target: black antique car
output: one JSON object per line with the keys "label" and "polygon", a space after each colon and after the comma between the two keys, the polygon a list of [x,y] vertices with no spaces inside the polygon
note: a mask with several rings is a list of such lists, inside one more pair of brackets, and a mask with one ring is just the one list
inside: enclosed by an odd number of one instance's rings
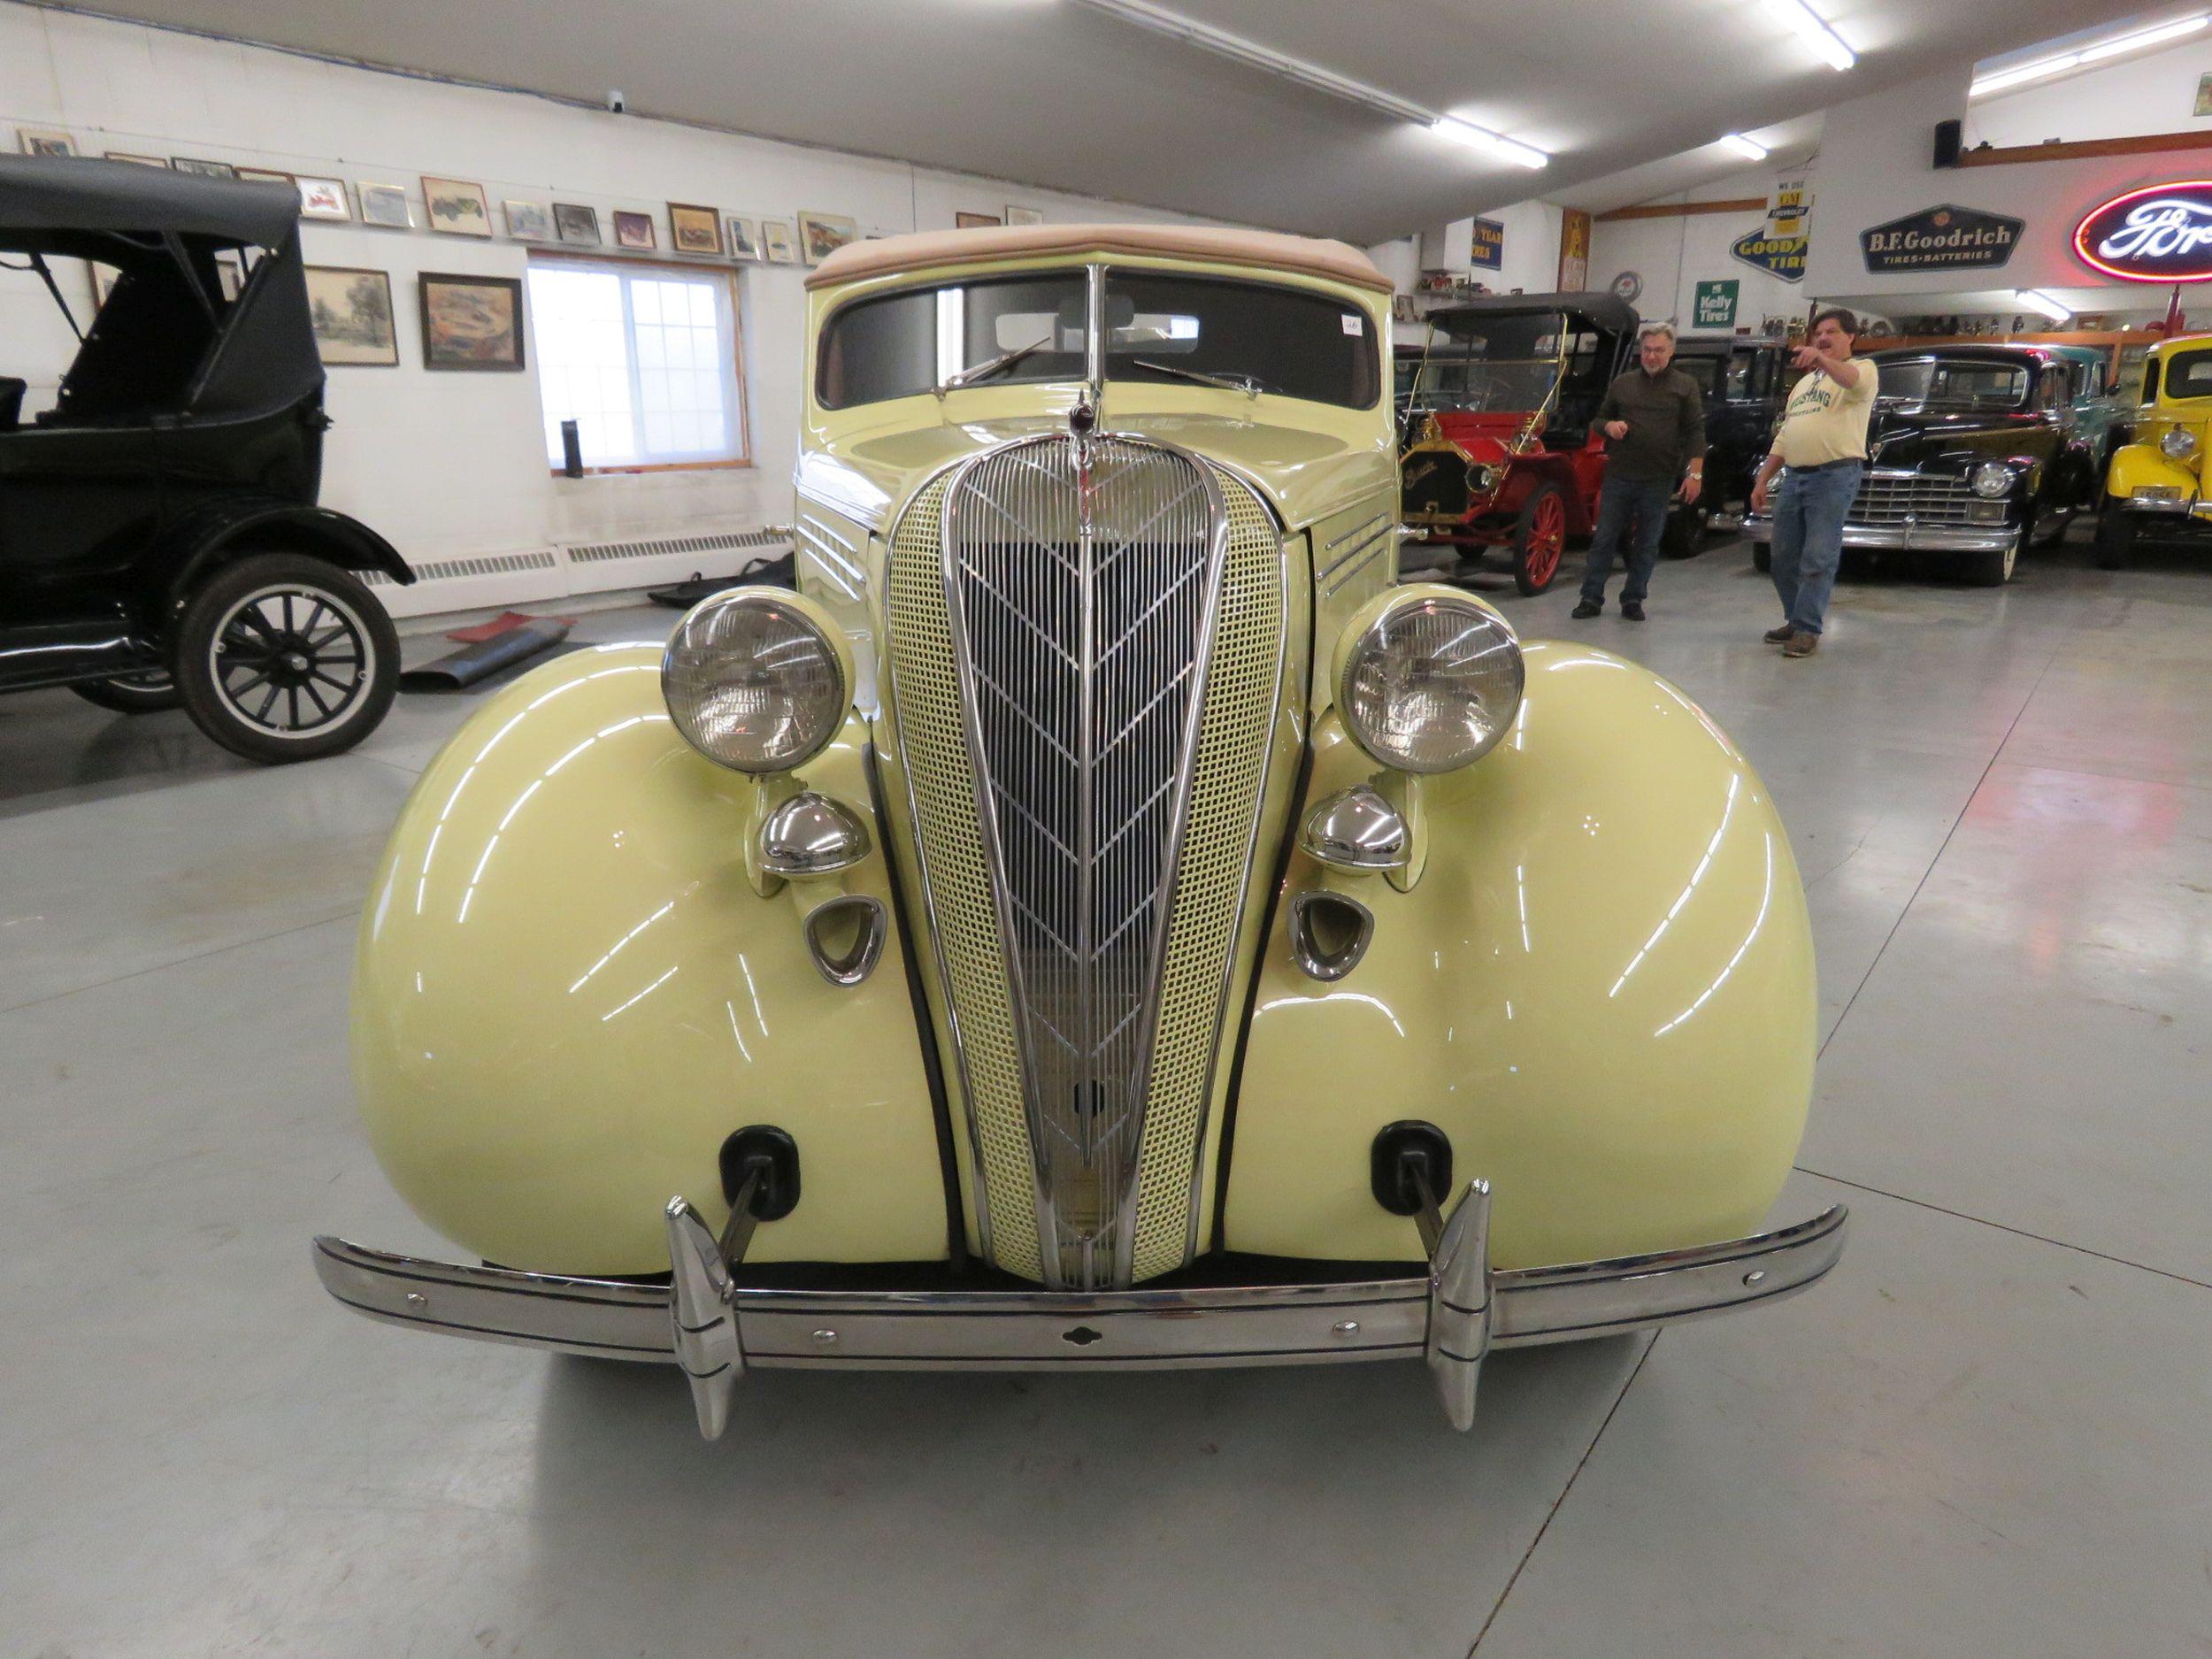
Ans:
{"label": "black antique car", "polygon": [[[302,263],[296,196],[283,184],[233,182],[81,157],[0,157],[0,263],[1,280],[42,285],[79,343],[48,407],[26,419],[27,380],[4,372],[39,365],[0,360],[0,692],[65,684],[96,704],[127,713],[181,706],[211,739],[263,763],[310,758],[351,747],[380,721],[396,691],[399,651],[390,618],[355,572],[379,571],[402,584],[414,578],[388,541],[353,518],[316,505],[327,416]],[[112,274],[104,302],[95,304],[88,272]]]}
{"label": "black antique car", "polygon": [[1781,409],[1784,392],[1793,378],[1788,364],[1789,348],[1780,340],[1724,335],[1683,335],[1678,340],[1672,365],[1695,380],[1703,392],[1707,449],[1701,494],[1694,511],[1678,511],[1671,517],[1663,549],[1669,557],[1686,557],[1701,550],[1711,530],[1732,526],[1738,521]]}
{"label": "black antique car", "polygon": [[[2012,577],[2019,553],[2039,534],[2061,533],[2070,514],[2098,504],[2111,438],[2107,378],[2084,354],[2057,348],[1990,344],[1895,349],[1870,355],[1881,377],[1869,433],[1869,465],[1844,527],[1845,549],[1910,553],[1975,585],[1999,586]],[[1772,518],[1755,514],[1744,525],[1758,569],[1770,568]]]}

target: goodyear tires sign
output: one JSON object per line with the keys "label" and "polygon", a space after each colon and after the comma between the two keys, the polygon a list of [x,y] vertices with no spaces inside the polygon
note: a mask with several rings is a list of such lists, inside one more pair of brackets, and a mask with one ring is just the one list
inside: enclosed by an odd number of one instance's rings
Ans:
{"label": "goodyear tires sign", "polygon": [[1763,226],[1735,240],[1731,246],[1731,255],[1740,262],[1793,283],[1803,280],[1809,239],[1806,234],[1778,235]]}

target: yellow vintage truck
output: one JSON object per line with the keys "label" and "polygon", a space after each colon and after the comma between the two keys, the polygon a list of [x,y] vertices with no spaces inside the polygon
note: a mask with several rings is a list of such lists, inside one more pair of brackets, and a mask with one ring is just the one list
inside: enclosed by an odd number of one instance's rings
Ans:
{"label": "yellow vintage truck", "polygon": [[2116,570],[2128,564],[2138,532],[2162,534],[2189,534],[2212,524],[2212,494],[2203,485],[2208,446],[2212,444],[2212,335],[2196,334],[2161,340],[2147,351],[2130,442],[2114,450],[2107,472],[2095,543],[2097,565]]}
{"label": "yellow vintage truck", "polygon": [[705,601],[667,639],[571,655],[500,692],[424,773],[396,826],[364,912],[353,1007],[353,1063],[367,1137],[400,1194],[475,1261],[432,1263],[325,1237],[314,1261],[330,1293],[368,1315],[449,1333],[681,1366],[712,1436],[748,1368],[1096,1369],[1423,1359],[1461,1427],[1490,1348],[1601,1335],[1741,1307],[1804,1288],[1839,1258],[1840,1209],[1761,1233],[1800,1144],[1814,1061],[1816,988],[1807,912],[1786,834],[1754,769],[1691,698],[1640,666],[1584,646],[1524,642],[1490,605],[1453,588],[1397,584],[1399,485],[1386,365],[1390,284],[1340,243],[1198,227],[1052,226],[895,237],[842,249],[811,272],[796,511],[799,591],[743,588]]}

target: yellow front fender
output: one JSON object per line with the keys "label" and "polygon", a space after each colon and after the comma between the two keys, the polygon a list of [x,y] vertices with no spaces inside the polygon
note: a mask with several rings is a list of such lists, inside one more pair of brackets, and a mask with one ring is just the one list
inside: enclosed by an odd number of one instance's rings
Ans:
{"label": "yellow front fender", "polygon": [[[892,899],[879,842],[854,871],[759,896],[744,865],[755,784],[692,751],[671,725],[658,688],[659,647],[617,646],[573,654],[518,680],[470,719],[423,775],[393,831],[362,922],[353,1005],[353,1059],[361,1113],[373,1149],[399,1194],[438,1231],[491,1262],[575,1276],[666,1271],[663,1206],[680,1193],[718,1225],[726,1211],[717,1158],[726,1136],[753,1124],[782,1127],[798,1142],[803,1200],[789,1217],[759,1226],[750,1260],[929,1260],[947,1254],[947,1210],[935,1125],[895,930],[873,972],[856,987],[835,986],[817,972],[802,934],[804,915],[841,891]],[[864,727],[856,720],[803,774],[872,826]]]}
{"label": "yellow front fender", "polygon": [[[1333,984],[1311,979],[1293,962],[1286,901],[1266,946],[1234,1119],[1224,1223],[1228,1248],[1267,1255],[1369,1260],[1419,1259],[1413,1223],[1379,1209],[1369,1187],[1369,1149],[1379,1130],[1399,1119],[1427,1119],[1451,1138],[1457,1182],[1481,1176],[1494,1186],[1492,1259],[1502,1269],[1577,1261],[1702,1243],[1753,1232],[1781,1189],[1805,1124],[1816,1042],[1816,978],[1802,887],[1778,813],[1751,766],[1696,705],[1657,675],[1605,652],[1544,642],[1526,648],[1527,695],[1502,746],[1460,773],[1423,780],[1425,868],[1407,892],[1380,876],[1335,876],[1294,853],[1285,895],[1329,884],[1372,910],[1373,939],[1357,966]],[[1332,715],[1319,725],[1309,801],[1378,775]]]}
{"label": "yellow front fender", "polygon": [[2198,492],[2199,480],[2193,469],[2170,461],[2151,443],[2129,443],[2114,451],[2104,482],[2107,495],[2122,502],[2129,501],[2138,487],[2156,487],[2179,490],[2183,501],[2193,500]]}

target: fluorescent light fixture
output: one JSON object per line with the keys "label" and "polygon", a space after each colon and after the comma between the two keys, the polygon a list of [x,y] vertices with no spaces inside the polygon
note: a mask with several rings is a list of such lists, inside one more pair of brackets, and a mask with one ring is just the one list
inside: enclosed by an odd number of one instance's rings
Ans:
{"label": "fluorescent light fixture", "polygon": [[1969,97],[1979,97],[2126,53],[2180,39],[2205,29],[2212,20],[2212,15],[2200,14],[2109,39],[2096,45],[1994,73],[1975,81],[1970,88]]}
{"label": "fluorescent light fixture", "polygon": [[1075,0],[1121,21],[1318,91],[1411,122],[1532,169],[1546,166],[1551,157],[1542,150],[1454,117],[1440,115],[1410,100],[1262,45],[1245,37],[1182,15],[1145,0]]}
{"label": "fluorescent light fixture", "polygon": [[2038,312],[2055,322],[2065,322],[2075,314],[2073,309],[2045,292],[2034,289],[2016,290],[2015,298],[2024,308]]}
{"label": "fluorescent light fixture", "polygon": [[1754,162],[1766,159],[1770,152],[1766,147],[1742,134],[1729,134],[1723,136],[1717,142]]}
{"label": "fluorescent light fixture", "polygon": [[1832,68],[1841,72],[1854,67],[1857,57],[1829,25],[1802,0],[1769,0],[1772,9],[1793,27]]}
{"label": "fluorescent light fixture", "polygon": [[1431,124],[1431,131],[1455,142],[1486,150],[1532,170],[1546,167],[1550,157],[1546,152],[1454,116],[1437,116]]}
{"label": "fluorescent light fixture", "polygon": [[2209,19],[2203,14],[2114,39],[2084,50],[2079,54],[2080,61],[2087,63],[2183,37],[2203,29]]}

